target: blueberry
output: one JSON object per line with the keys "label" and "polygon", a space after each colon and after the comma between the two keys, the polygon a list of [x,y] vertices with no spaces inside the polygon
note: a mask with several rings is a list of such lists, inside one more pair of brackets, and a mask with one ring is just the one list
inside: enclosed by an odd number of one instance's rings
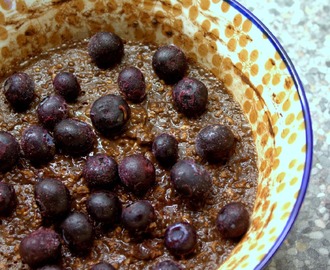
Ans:
{"label": "blueberry", "polygon": [[171,260],[167,260],[160,262],[153,266],[152,269],[153,270],[183,270],[182,266]]}
{"label": "blueberry", "polygon": [[152,146],[152,151],[159,163],[165,166],[170,166],[174,164],[177,160],[178,156],[178,142],[174,136],[164,133],[162,134],[157,136],[154,140]]}
{"label": "blueberry", "polygon": [[123,42],[119,36],[113,33],[107,32],[100,32],[92,36],[89,42],[88,47],[88,52],[92,60],[99,68],[104,69],[108,68],[120,62],[124,54],[124,47]]}
{"label": "blueberry", "polygon": [[50,219],[53,221],[64,219],[70,210],[70,194],[68,190],[64,184],[60,180],[51,178],[45,178],[36,184],[34,188],[34,193],[36,202],[40,210],[41,214],[44,219]]}
{"label": "blueberry", "polygon": [[73,73],[67,72],[59,72],[55,77],[53,81],[53,85],[56,93],[61,96],[68,102],[74,102],[78,97],[81,91],[81,88],[79,83],[76,77]]}
{"label": "blueberry", "polygon": [[151,187],[155,182],[155,169],[153,165],[150,160],[145,157],[141,154],[134,154],[123,159],[119,166],[119,176],[122,183],[130,190],[137,195],[142,195],[146,193]]}
{"label": "blueberry", "polygon": [[35,95],[35,86],[34,82],[31,77],[27,74],[22,72],[18,72],[10,76],[4,83],[4,94],[6,98],[13,108],[18,111],[23,111],[27,109],[33,100]]}
{"label": "blueberry", "polygon": [[65,219],[61,225],[62,235],[64,241],[74,252],[83,254],[90,250],[93,244],[93,228],[86,215],[82,213],[78,212],[73,212]]}
{"label": "blueberry", "polygon": [[195,228],[187,222],[178,222],[171,225],[166,229],[164,239],[165,237],[165,246],[169,251],[172,254],[176,256],[182,256],[187,255],[193,252],[197,245],[197,236]]}
{"label": "blueberry", "polygon": [[193,117],[200,116],[206,109],[207,104],[208,100],[208,91],[206,86],[200,81],[194,78],[186,77],[181,80],[173,87],[172,94],[174,105],[178,111],[189,117]]}
{"label": "blueberry", "polygon": [[223,125],[210,125],[203,128],[198,134],[196,138],[196,150],[197,154],[211,163],[219,162],[227,159],[233,152],[235,144],[235,138],[231,130],[227,127]]}
{"label": "blueberry", "polygon": [[111,187],[113,183],[114,183],[119,179],[118,172],[118,167],[117,163],[113,158],[108,156],[105,154],[97,154],[88,158],[83,171],[83,175],[89,187],[93,188],[97,188],[102,187],[107,189]]}
{"label": "blueberry", "polygon": [[92,266],[91,270],[117,270],[110,264],[105,262],[101,262],[99,263],[98,263]]}
{"label": "blueberry", "polygon": [[144,99],[146,95],[146,88],[145,79],[143,74],[138,68],[132,67],[127,67],[121,71],[118,77],[118,82],[119,88],[121,92],[125,97],[126,99],[135,103],[141,103]]}
{"label": "blueberry", "polygon": [[64,119],[55,126],[54,131],[55,144],[59,148],[61,152],[71,155],[77,156],[86,154],[92,151],[96,142],[96,137],[93,131],[91,126],[84,122],[78,120],[72,119]]}
{"label": "blueberry", "polygon": [[97,131],[99,131],[103,136],[109,137],[117,135],[123,131],[126,124],[130,118],[131,112],[130,108],[125,100],[121,96],[110,94],[105,96],[101,97],[94,102],[91,108],[90,115],[93,124]]}
{"label": "blueberry", "polygon": [[249,213],[248,212],[243,204],[239,202],[233,202],[224,206],[220,211],[217,217],[216,224],[219,231],[223,237],[228,238],[235,238],[240,237],[246,233],[249,227],[250,221]]}
{"label": "blueberry", "polygon": [[119,222],[122,210],[122,205],[119,199],[114,193],[106,191],[98,191],[91,194],[87,200],[86,204],[87,206],[87,210],[90,215],[95,221],[111,225],[115,224]]}
{"label": "blueberry", "polygon": [[14,187],[12,185],[2,182],[0,182],[0,216],[6,216],[10,214],[14,211],[15,208],[17,203],[17,199]]}
{"label": "blueberry", "polygon": [[167,45],[159,48],[153,56],[152,61],[152,66],[155,72],[159,78],[165,81],[165,83],[170,84],[176,83],[178,81],[184,76],[188,67],[187,60],[185,55],[181,49],[174,45]]}
{"label": "blueberry", "polygon": [[25,129],[22,135],[21,142],[21,147],[24,153],[24,157],[31,161],[31,163],[38,165],[44,164],[50,161],[54,158],[56,150],[54,141],[53,137],[49,134],[47,130],[39,126],[33,125]]}
{"label": "blueberry", "polygon": [[152,222],[154,222],[156,218],[154,209],[150,202],[143,200],[134,203],[129,206],[123,210],[122,217],[122,223],[124,227],[128,230],[133,233],[140,233],[146,231],[146,230]]}
{"label": "blueberry", "polygon": [[9,133],[4,131],[0,131],[0,172],[6,172],[10,170],[18,161],[20,152],[20,146],[14,136]]}
{"label": "blueberry", "polygon": [[38,270],[63,270],[65,269],[57,265],[46,265],[42,267],[37,269]]}
{"label": "blueberry", "polygon": [[200,199],[198,200],[204,199],[208,196],[211,190],[212,184],[211,176],[205,168],[201,165],[197,163],[192,160],[180,160],[172,167],[170,175],[171,181],[173,182],[174,186],[178,193],[185,197],[189,198]]}
{"label": "blueberry", "polygon": [[23,262],[27,264],[32,268],[41,267],[48,264],[56,262],[61,256],[61,244],[59,236],[56,232],[51,229],[45,228],[39,228],[39,229],[31,233],[22,240],[19,247],[19,252]]}
{"label": "blueberry", "polygon": [[63,97],[62,97],[58,95],[53,95],[44,99],[39,105],[37,109],[37,113],[39,121],[45,128],[50,129],[52,130],[56,124],[60,122],[62,120],[68,118],[69,114],[68,107]]}

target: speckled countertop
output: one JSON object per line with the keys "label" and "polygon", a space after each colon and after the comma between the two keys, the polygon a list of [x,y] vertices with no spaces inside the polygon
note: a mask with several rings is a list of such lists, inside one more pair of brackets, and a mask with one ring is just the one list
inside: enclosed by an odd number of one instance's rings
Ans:
{"label": "speckled countertop", "polygon": [[330,144],[330,22],[329,18],[330,10],[330,5],[328,1],[320,0],[311,1],[305,0],[269,0],[259,1],[237,0],[256,15],[280,41],[294,64],[305,88],[313,122],[314,138],[314,158],[309,187],[301,210],[293,228],[267,268],[267,270],[298,269],[312,269],[323,270],[330,269]]}

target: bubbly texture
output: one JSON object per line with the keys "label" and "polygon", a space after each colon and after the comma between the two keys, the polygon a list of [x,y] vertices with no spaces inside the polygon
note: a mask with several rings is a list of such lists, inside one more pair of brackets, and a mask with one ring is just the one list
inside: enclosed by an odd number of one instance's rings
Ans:
{"label": "bubbly texture", "polygon": [[[239,105],[228,92],[221,81],[215,78],[210,72],[188,59],[188,68],[186,76],[195,78],[203,82],[208,89],[208,101],[205,112],[199,117],[186,117],[177,111],[172,100],[172,85],[165,85],[155,73],[152,66],[152,58],[157,49],[155,45],[128,42],[124,44],[125,53],[120,64],[105,70],[99,69],[91,60],[88,53],[88,40],[77,44],[64,45],[25,63],[20,69],[32,77],[35,84],[35,96],[27,111],[19,113],[13,110],[3,94],[0,95],[0,130],[9,131],[19,142],[23,132],[28,126],[39,124],[36,111],[39,103],[48,96],[54,94],[53,79],[60,72],[71,72],[77,77],[81,90],[76,102],[68,104],[69,117],[85,122],[91,127],[90,110],[93,103],[100,97],[111,94],[121,95],[117,82],[119,73],[126,67],[134,66],[140,69],[144,76],[146,85],[146,96],[142,102],[138,104],[127,101],[131,111],[131,116],[118,136],[108,139],[104,137],[93,127],[97,140],[89,156],[100,153],[110,155],[119,165],[125,157],[136,154],[143,154],[155,167],[156,181],[142,198],[150,202],[155,211],[156,218],[152,225],[153,229],[144,238],[135,238],[120,224],[109,230],[104,231],[94,224],[95,228],[91,251],[86,257],[74,256],[66,245],[62,245],[62,267],[85,270],[102,261],[110,263],[116,268],[137,270],[151,267],[160,262],[167,260],[174,260],[187,269],[215,269],[225,260],[237,243],[237,240],[226,239],[221,236],[216,227],[216,219],[220,209],[227,204],[234,201],[241,201],[251,214],[256,194],[257,178],[256,154],[251,130]],[[0,240],[0,269],[29,269],[21,261],[18,255],[19,242],[42,225],[42,218],[34,197],[34,186],[41,177],[59,178],[69,190],[72,198],[71,210],[88,215],[85,202],[91,193],[82,173],[88,155],[71,157],[57,153],[49,163],[41,167],[35,167],[21,156],[18,163],[11,171],[1,174],[2,181],[13,185],[17,194],[18,204],[12,215],[1,219],[0,228],[2,236]],[[154,138],[163,133],[173,135],[178,141],[178,160],[191,159],[203,165],[210,175],[212,182],[210,194],[205,200],[205,204],[198,209],[192,208],[175,189],[170,179],[170,170],[160,165],[152,152],[152,145]],[[211,164],[204,160],[196,153],[195,142],[198,132],[206,125],[222,124],[228,126],[234,134],[236,143],[234,152],[226,163]],[[164,234],[168,226],[177,222],[187,222],[193,225],[196,230],[197,238],[196,248],[189,256],[179,260],[172,255],[164,245]],[[137,196],[122,185],[116,183],[111,190],[116,194],[122,203],[124,209],[141,198]]]}

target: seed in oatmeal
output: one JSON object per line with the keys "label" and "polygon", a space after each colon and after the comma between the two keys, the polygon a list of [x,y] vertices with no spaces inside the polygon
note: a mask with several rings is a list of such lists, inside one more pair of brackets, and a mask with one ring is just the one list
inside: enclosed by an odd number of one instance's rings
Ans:
{"label": "seed in oatmeal", "polygon": [[15,208],[17,203],[17,199],[14,187],[10,184],[4,183],[5,182],[0,182],[0,216],[7,216],[11,214],[14,210]]}
{"label": "seed in oatmeal", "polygon": [[178,157],[178,142],[175,137],[169,134],[165,133],[158,135],[154,140],[152,146],[152,151],[154,155],[159,163],[166,167],[168,167],[172,165],[177,161]]}
{"label": "seed in oatmeal", "polygon": [[10,170],[17,162],[19,157],[20,152],[20,148],[19,144],[13,135],[12,135],[8,132],[4,131],[0,131],[0,172],[6,172]]}
{"label": "seed in oatmeal", "polygon": [[119,166],[119,176],[122,183],[130,190],[137,195],[143,195],[152,187],[155,182],[155,170],[154,166],[150,160],[145,157],[141,154],[133,154],[133,155],[125,157],[122,161]]}
{"label": "seed in oatmeal", "polygon": [[84,254],[90,250],[93,244],[94,234],[92,224],[89,222],[88,218],[85,214],[78,212],[73,212],[65,219],[61,225],[62,235],[64,242],[68,245],[70,249],[78,254]]}
{"label": "seed in oatmeal", "polygon": [[58,95],[51,95],[53,96],[49,96],[42,101],[39,105],[37,109],[37,113],[39,121],[45,128],[52,130],[56,124],[60,122],[60,121],[69,117],[69,113],[67,104],[62,96]]}
{"label": "seed in oatmeal", "polygon": [[96,142],[96,137],[91,126],[88,124],[79,120],[73,119],[64,119],[55,126],[54,131],[54,135],[56,147],[63,153],[71,155],[76,156],[84,155],[88,153],[93,149]]}
{"label": "seed in oatmeal", "polygon": [[240,237],[246,233],[249,227],[250,219],[249,214],[245,207],[242,203],[238,202],[234,202],[226,205],[221,209],[217,217],[216,224],[219,231],[223,237],[228,238],[235,238]]}
{"label": "seed in oatmeal", "polygon": [[166,260],[161,262],[160,262],[153,266],[152,269],[153,270],[183,270],[182,266],[175,262],[171,260]]}
{"label": "seed in oatmeal", "polygon": [[196,139],[196,150],[197,154],[203,158],[211,163],[221,162],[219,161],[227,160],[234,151],[235,143],[235,139],[234,135],[230,129],[226,126],[222,125],[209,125],[200,130]]}
{"label": "seed in oatmeal", "polygon": [[187,60],[185,55],[181,49],[174,45],[164,45],[166,46],[159,47],[156,52],[153,56],[152,61],[152,66],[155,72],[159,78],[163,80],[168,84],[173,84],[180,80],[185,74],[188,68]]}
{"label": "seed in oatmeal", "polygon": [[39,270],[63,270],[65,269],[57,265],[47,265],[45,266],[44,266],[40,268],[36,269]]}
{"label": "seed in oatmeal", "polygon": [[92,270],[117,270],[110,264],[105,262],[102,262],[98,263],[92,266],[91,269]]}
{"label": "seed in oatmeal", "polygon": [[88,157],[85,165],[83,171],[83,176],[87,183],[90,188],[101,188],[110,189],[113,185],[113,184],[117,182],[119,178],[118,173],[118,166],[116,160],[111,157],[105,154],[98,154]]}
{"label": "seed in oatmeal", "polygon": [[19,248],[19,252],[23,262],[27,264],[32,268],[40,267],[45,265],[51,263],[58,261],[61,255],[61,244],[59,236],[56,232],[49,228],[41,228],[31,233],[24,238],[21,242]]}
{"label": "seed in oatmeal", "polygon": [[118,80],[119,89],[126,99],[135,103],[141,103],[144,99],[146,95],[146,88],[145,79],[143,74],[140,69],[139,69],[135,67],[131,66],[124,69],[119,73]]}
{"label": "seed in oatmeal", "polygon": [[107,191],[96,191],[91,194],[88,198],[86,204],[87,210],[89,214],[95,221],[100,222],[107,225],[112,227],[120,221],[120,217],[122,212],[122,205],[118,197],[114,193]]}
{"label": "seed in oatmeal", "polygon": [[166,229],[164,238],[166,247],[170,253],[176,256],[183,256],[187,255],[191,253],[196,249],[197,243],[197,234],[195,228],[190,224],[186,222],[178,222],[171,225]]}
{"label": "seed in oatmeal", "polygon": [[81,88],[79,83],[76,77],[73,73],[69,72],[59,72],[55,77],[53,81],[53,85],[56,93],[61,96],[68,102],[74,102],[77,98],[81,92]]}
{"label": "seed in oatmeal", "polygon": [[189,117],[200,116],[206,109],[208,101],[208,90],[204,83],[194,78],[189,77],[185,77],[176,84],[173,88],[172,92],[172,96],[175,108],[180,112]]}
{"label": "seed in oatmeal", "polygon": [[41,179],[35,186],[34,189],[35,199],[38,206],[40,210],[41,216],[46,220],[50,219],[52,221],[57,221],[65,218],[70,210],[70,194],[68,190],[64,184],[60,180],[52,178]]}
{"label": "seed in oatmeal", "polygon": [[33,100],[35,96],[35,85],[33,79],[27,74],[22,72],[18,72],[10,76],[4,83],[4,94],[6,98],[13,108],[17,111],[23,111],[27,109]]}
{"label": "seed in oatmeal", "polygon": [[211,177],[208,171],[201,165],[192,160],[179,160],[172,168],[170,174],[171,181],[172,181],[177,192],[184,197],[191,198],[199,199],[199,200],[207,198],[210,193],[212,186],[212,182]]}
{"label": "seed in oatmeal", "polygon": [[132,233],[139,233],[144,232],[148,228],[150,224],[156,220],[156,217],[154,209],[150,202],[145,200],[140,200],[130,205],[123,210],[122,217],[122,223],[124,227]]}
{"label": "seed in oatmeal", "polygon": [[113,33],[107,32],[100,32],[92,36],[89,42],[88,47],[88,52],[92,60],[99,68],[104,69],[111,67],[116,64],[120,62],[124,54],[124,47],[123,42],[119,36]]}
{"label": "seed in oatmeal", "polygon": [[21,147],[25,158],[31,161],[32,164],[39,165],[45,164],[53,159],[56,151],[54,139],[47,130],[40,126],[32,125],[27,128],[24,131],[21,138]]}
{"label": "seed in oatmeal", "polygon": [[101,97],[94,102],[91,108],[90,112],[90,116],[94,127],[98,131],[103,135],[107,137],[111,137],[117,135],[123,131],[127,122],[130,118],[131,114],[130,108],[125,100],[121,96],[110,94],[105,96]]}

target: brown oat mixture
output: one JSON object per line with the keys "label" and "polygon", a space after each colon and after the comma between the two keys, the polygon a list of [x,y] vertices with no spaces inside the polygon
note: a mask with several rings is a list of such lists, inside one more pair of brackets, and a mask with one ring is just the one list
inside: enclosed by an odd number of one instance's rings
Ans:
{"label": "brown oat mixture", "polygon": [[[31,124],[38,123],[36,108],[41,100],[54,92],[52,82],[55,75],[61,71],[75,72],[83,91],[76,103],[69,104],[70,116],[85,121],[90,124],[89,111],[92,104],[98,97],[111,93],[119,94],[117,83],[118,74],[124,67],[132,65],[141,69],[145,76],[147,87],[147,99],[141,104],[130,104],[132,115],[127,131],[114,140],[104,139],[98,133],[98,143],[91,155],[98,153],[106,153],[120,162],[124,156],[136,153],[142,153],[153,162],[156,169],[156,185],[142,198],[150,201],[155,208],[157,216],[153,231],[143,240],[135,239],[119,226],[107,232],[97,229],[92,251],[86,258],[73,257],[65,245],[62,246],[63,256],[63,266],[67,269],[89,269],[91,265],[102,260],[109,262],[119,269],[148,269],[157,262],[166,259],[175,259],[168,252],[163,244],[164,231],[168,225],[177,221],[187,221],[195,226],[198,236],[198,247],[196,253],[179,262],[188,269],[216,269],[226,258],[237,243],[232,240],[225,240],[221,238],[215,226],[215,219],[220,208],[231,201],[242,201],[251,213],[254,203],[257,183],[256,152],[250,127],[245,118],[239,105],[227,91],[222,82],[215,78],[209,71],[190,61],[188,75],[200,79],[209,89],[209,101],[206,113],[196,119],[190,119],[177,112],[173,107],[171,95],[171,87],[163,84],[153,72],[151,62],[156,46],[130,42],[125,43],[125,56],[120,65],[112,69],[102,71],[92,64],[87,52],[87,40],[80,43],[63,46],[28,61],[18,68],[32,76],[36,84],[36,97],[30,109],[23,113],[15,113],[5,100],[2,92],[0,96],[0,130],[8,131],[19,140],[24,129]],[[69,189],[72,196],[72,209],[86,213],[85,202],[90,191],[81,175],[87,157],[75,158],[58,154],[47,166],[36,168],[23,158],[13,170],[0,176],[2,181],[13,184],[18,197],[18,205],[16,211],[9,217],[0,219],[0,269],[29,269],[22,264],[17,250],[21,239],[41,226],[41,216],[34,200],[33,187],[39,176],[59,177]],[[203,164],[211,174],[213,181],[212,195],[201,209],[193,209],[178,196],[169,180],[169,171],[162,168],[156,161],[151,152],[151,143],[154,137],[163,132],[171,133],[179,140],[179,159],[191,158]],[[195,138],[200,129],[209,124],[227,124],[232,130],[238,140],[235,153],[226,164],[211,165],[203,161],[195,153]],[[124,207],[138,198],[118,184],[114,188]]]}

